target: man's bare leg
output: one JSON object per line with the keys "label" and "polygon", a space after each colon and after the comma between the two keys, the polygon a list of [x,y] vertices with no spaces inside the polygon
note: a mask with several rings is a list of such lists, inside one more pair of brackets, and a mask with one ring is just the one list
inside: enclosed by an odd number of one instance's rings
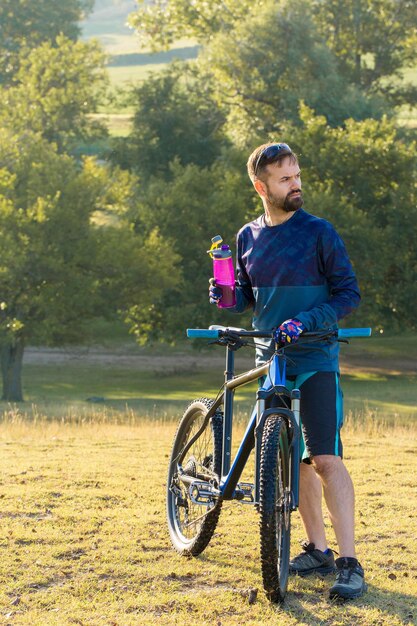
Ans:
{"label": "man's bare leg", "polygon": [[300,486],[299,509],[300,514],[309,543],[315,543],[315,548],[322,551],[326,551],[327,545],[322,510],[322,484],[312,464],[300,463]]}
{"label": "man's bare leg", "polygon": [[340,557],[355,557],[354,530],[354,509],[355,503],[353,483],[347,470],[341,458],[337,456],[327,455],[320,455],[313,458],[313,465],[322,482],[324,496],[331,521],[339,548]]}

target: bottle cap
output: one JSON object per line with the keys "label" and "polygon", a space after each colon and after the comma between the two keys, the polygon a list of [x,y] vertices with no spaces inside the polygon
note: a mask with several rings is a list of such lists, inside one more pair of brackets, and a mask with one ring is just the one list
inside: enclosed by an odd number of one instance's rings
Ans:
{"label": "bottle cap", "polygon": [[[211,258],[214,258],[213,253],[216,250],[221,250],[220,245],[223,241],[222,237],[219,235],[215,235],[211,240],[212,244],[210,250],[207,251]],[[219,258],[221,257],[217,257],[215,258]]]}
{"label": "bottle cap", "polygon": [[231,258],[232,254],[230,249],[228,245],[222,245],[221,248],[217,248],[211,251],[211,254],[212,258],[217,259],[224,259]]}

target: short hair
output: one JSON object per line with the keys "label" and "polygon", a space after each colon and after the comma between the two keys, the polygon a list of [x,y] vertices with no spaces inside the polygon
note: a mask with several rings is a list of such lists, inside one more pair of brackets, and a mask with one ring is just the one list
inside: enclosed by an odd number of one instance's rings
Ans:
{"label": "short hair", "polygon": [[252,182],[261,177],[260,174],[265,173],[266,167],[272,163],[276,163],[280,165],[284,158],[289,157],[292,164],[298,164],[298,159],[296,154],[289,148],[290,152],[286,151],[281,154],[279,152],[275,155],[260,162],[262,155],[267,148],[278,144],[280,142],[269,142],[271,143],[266,143],[259,146],[251,153],[247,162],[247,168],[248,174]]}

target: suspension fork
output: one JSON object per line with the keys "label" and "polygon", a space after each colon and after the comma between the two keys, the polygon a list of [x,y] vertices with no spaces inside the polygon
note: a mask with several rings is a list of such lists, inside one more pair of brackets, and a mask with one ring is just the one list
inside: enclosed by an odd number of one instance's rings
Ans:
{"label": "suspension fork", "polygon": [[299,492],[300,470],[300,440],[301,436],[300,425],[300,389],[293,389],[291,392],[291,416],[288,424],[291,438],[290,445],[290,478],[291,500],[291,506],[292,510],[297,510],[299,503]]}
{"label": "suspension fork", "polygon": [[[299,499],[300,457],[300,389],[289,390],[286,385],[286,360],[282,355],[275,354],[270,364],[268,374],[262,386],[257,393],[257,417],[255,433],[255,470],[256,474],[255,487],[255,502],[259,502],[260,480],[260,460],[262,436],[265,420],[271,415],[278,414],[284,418],[286,422],[289,436],[289,466],[291,499],[291,506],[292,510],[298,509]],[[268,401],[276,394],[286,396],[291,400],[291,409],[280,407],[266,408]]]}

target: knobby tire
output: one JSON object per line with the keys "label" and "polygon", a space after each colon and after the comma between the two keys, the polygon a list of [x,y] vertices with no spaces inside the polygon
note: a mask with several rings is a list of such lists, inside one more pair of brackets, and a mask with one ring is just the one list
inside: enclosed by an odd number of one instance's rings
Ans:
{"label": "knobby tire", "polygon": [[269,600],[273,602],[282,602],[286,594],[289,570],[290,546],[290,526],[291,498],[289,482],[289,453],[287,424],[284,419],[277,414],[269,416],[265,423],[262,436],[260,467],[260,501],[259,505],[260,517],[261,563],[264,589]]}

